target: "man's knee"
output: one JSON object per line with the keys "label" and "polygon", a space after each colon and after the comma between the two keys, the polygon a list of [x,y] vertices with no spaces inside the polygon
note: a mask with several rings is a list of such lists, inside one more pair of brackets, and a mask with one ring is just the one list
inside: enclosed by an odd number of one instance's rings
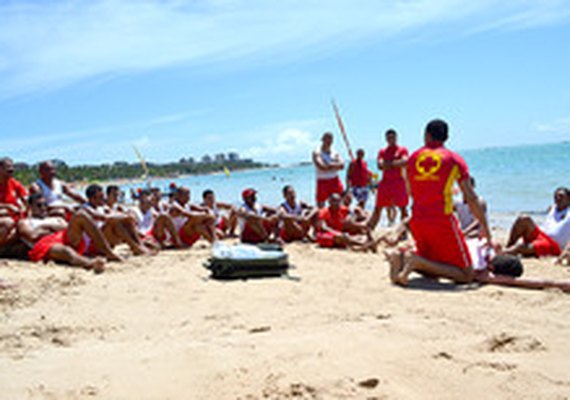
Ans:
{"label": "man's knee", "polygon": [[515,222],[515,224],[522,225],[534,225],[534,221],[533,220],[529,215],[525,214],[522,214],[518,216]]}

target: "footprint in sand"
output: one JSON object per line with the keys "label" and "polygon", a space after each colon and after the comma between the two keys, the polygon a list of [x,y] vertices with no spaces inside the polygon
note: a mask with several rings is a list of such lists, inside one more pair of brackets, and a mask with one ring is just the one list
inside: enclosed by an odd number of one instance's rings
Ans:
{"label": "footprint in sand", "polygon": [[542,342],[531,336],[519,336],[502,333],[501,334],[492,336],[483,343],[483,350],[489,352],[511,352],[524,353],[542,351],[546,350],[546,348]]}

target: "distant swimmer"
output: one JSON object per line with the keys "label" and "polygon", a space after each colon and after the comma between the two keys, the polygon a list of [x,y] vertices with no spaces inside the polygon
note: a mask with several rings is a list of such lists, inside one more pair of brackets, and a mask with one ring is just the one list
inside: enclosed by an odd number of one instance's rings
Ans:
{"label": "distant swimmer", "polygon": [[57,170],[53,162],[48,160],[40,163],[38,167],[40,178],[30,185],[30,194],[41,193],[44,197],[48,206],[48,211],[50,215],[58,215],[69,219],[74,210],[71,205],[64,202],[66,197],[70,198],[79,205],[83,204],[87,201],[82,195],[73,190],[69,184],[57,178]]}
{"label": "distant swimmer", "polygon": [[242,243],[249,243],[253,244],[278,241],[278,217],[276,209],[257,203],[257,191],[251,187],[242,191],[242,196],[243,204],[238,210],[239,223],[241,228],[240,236]]}
{"label": "distant swimmer", "polygon": [[364,160],[365,154],[364,149],[358,149],[356,153],[356,158],[350,162],[347,172],[346,184],[347,190],[351,191],[358,204],[361,209],[365,209],[369,194],[372,176],[371,172],[368,168],[366,161]]}
{"label": "distant swimmer", "polygon": [[237,208],[231,204],[217,201],[214,191],[209,188],[202,193],[202,202],[201,206],[210,210],[216,218],[215,224],[217,232],[218,238],[234,237],[237,224]]}
{"label": "distant swimmer", "polygon": [[471,183],[467,165],[461,156],[447,149],[444,145],[448,138],[448,124],[442,120],[433,120],[426,126],[424,138],[425,146],[414,152],[408,161],[407,174],[413,200],[412,215],[409,225],[416,247],[415,252],[406,251],[388,254],[391,267],[390,277],[394,283],[406,286],[409,275],[414,271],[433,277],[446,277],[458,283],[470,283],[474,277],[472,262],[466,242],[453,211],[452,187],[457,182],[473,214],[481,226],[481,237],[491,244],[491,235],[485,216]]}
{"label": "distant swimmer", "polygon": [[[68,222],[62,217],[49,217],[48,212],[47,202],[41,193],[31,194],[29,199],[30,209],[30,216],[19,221],[18,228],[21,240],[29,246],[29,260],[35,262],[51,260],[100,272],[104,271],[105,258],[111,261],[124,261],[121,257],[115,254],[101,231],[90,217],[83,211],[76,212]],[[97,253],[105,257],[89,256],[89,249],[96,249]]]}
{"label": "distant swimmer", "polygon": [[278,208],[278,212],[280,227],[280,236],[283,241],[288,243],[301,240],[314,241],[314,237],[310,236],[311,232],[311,228],[315,228],[318,216],[318,209],[313,207],[301,201],[297,200],[295,190],[291,185],[287,185],[282,189],[284,201]]}
{"label": "distant swimmer", "polygon": [[408,195],[405,178],[405,173],[408,157],[408,150],[404,147],[397,144],[397,131],[390,129],[385,132],[385,138],[388,146],[380,150],[377,159],[378,168],[383,171],[383,175],[377,189],[377,194],[375,208],[369,224],[373,230],[380,220],[383,208],[399,207],[402,220],[406,219],[407,215]]}
{"label": "distant swimmer", "polygon": [[329,132],[325,132],[322,137],[320,146],[314,150],[312,157],[316,170],[317,183],[316,196],[316,200],[318,208],[323,208],[330,195],[334,193],[341,194],[344,189],[341,181],[339,177],[339,173],[344,167],[344,163],[339,153],[333,150],[332,146],[333,142],[333,135]]}
{"label": "distant swimmer", "polygon": [[169,208],[169,214],[172,218],[176,229],[183,245],[187,247],[192,247],[201,237],[205,238],[208,242],[213,243],[217,240],[215,225],[215,216],[206,208],[190,203],[191,192],[189,188],[183,186],[179,186],[174,189],[174,195]]}
{"label": "distant swimmer", "polygon": [[532,218],[526,215],[519,216],[511,229],[508,241],[504,252],[508,254],[516,254],[528,257],[535,257],[554,256],[559,257],[559,261],[569,260],[568,256],[570,253],[570,192],[568,188],[563,187],[556,189],[554,195],[554,204],[549,209],[544,223],[540,228]]}

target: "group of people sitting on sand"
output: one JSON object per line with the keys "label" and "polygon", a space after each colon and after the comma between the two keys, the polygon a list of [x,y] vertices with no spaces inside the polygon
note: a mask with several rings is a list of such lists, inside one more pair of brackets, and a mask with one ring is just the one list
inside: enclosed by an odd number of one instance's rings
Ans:
{"label": "group of people sitting on sand", "polygon": [[[347,169],[346,189],[338,175],[345,166],[340,154],[333,150],[333,134],[326,132],[313,155],[317,181],[316,206],[311,206],[297,199],[295,189],[289,185],[283,187],[283,202],[276,208],[257,203],[257,191],[253,188],[243,189],[241,206],[218,202],[212,190],[203,191],[201,203],[192,203],[190,188],[172,185],[166,197],[158,188],[139,189],[135,194],[136,204],[130,208],[120,202],[120,188],[112,185],[105,188],[93,183],[81,194],[56,177],[56,169],[51,161],[39,163],[39,178],[27,189],[13,177],[14,169],[12,159],[0,159],[0,257],[10,257],[38,262],[51,260],[102,272],[106,261],[123,261],[122,257],[114,251],[117,245],[126,244],[134,255],[151,255],[165,248],[187,249],[202,237],[211,243],[221,239],[238,236],[243,243],[308,241],[326,248],[347,248],[359,251],[376,251],[380,243],[394,247],[400,242],[399,248],[384,251],[391,266],[390,277],[395,284],[406,286],[413,271],[432,277],[445,277],[461,284],[476,280],[488,282],[496,278],[505,261],[495,255],[556,256],[560,262],[570,262],[570,191],[566,188],[556,189],[554,204],[541,228],[528,216],[519,217],[513,227],[508,241],[503,247],[493,242],[486,215],[486,203],[474,192],[475,183],[464,160],[444,146],[448,136],[448,124],[442,120],[432,120],[426,127],[424,134],[425,146],[410,155],[406,148],[398,145],[396,130],[386,131],[387,146],[378,152],[377,163],[383,175],[377,187],[374,210],[370,215],[365,208],[370,193],[372,175],[364,159],[364,151],[359,149]],[[379,237],[374,234],[384,209],[399,209],[402,223]],[[457,184],[463,197],[462,201],[453,202],[453,191]],[[525,287],[548,287],[548,281],[530,283]],[[407,210],[410,197],[413,203],[410,217]],[[515,276],[518,286],[523,281]]]}

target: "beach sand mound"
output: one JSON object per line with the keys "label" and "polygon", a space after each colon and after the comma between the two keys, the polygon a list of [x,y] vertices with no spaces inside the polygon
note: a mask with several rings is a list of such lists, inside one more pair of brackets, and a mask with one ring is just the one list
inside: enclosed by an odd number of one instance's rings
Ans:
{"label": "beach sand mound", "polygon": [[[414,277],[408,290],[393,286],[387,280],[388,267],[381,256],[319,249],[302,243],[286,247],[294,267],[287,278],[226,281],[212,281],[202,266],[211,252],[203,243],[189,251],[168,251],[151,258],[130,258],[125,264],[111,264],[107,272],[100,275],[61,266],[2,261],[0,277],[17,285],[13,288],[0,291],[0,398],[5,399],[400,399],[508,398],[557,399],[570,397],[569,358],[570,296],[555,290],[536,291],[473,285],[461,286]],[[570,272],[547,261],[526,262],[527,275],[570,280]]]}

